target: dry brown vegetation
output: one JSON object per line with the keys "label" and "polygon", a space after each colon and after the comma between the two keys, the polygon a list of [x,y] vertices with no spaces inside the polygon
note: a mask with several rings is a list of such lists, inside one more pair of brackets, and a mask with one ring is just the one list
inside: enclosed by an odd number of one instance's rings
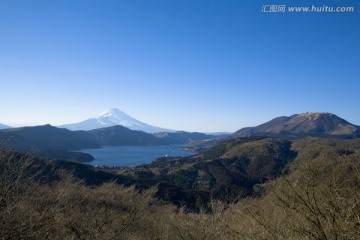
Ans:
{"label": "dry brown vegetation", "polygon": [[105,183],[99,186],[90,187],[75,179],[67,172],[59,172],[60,180],[49,182],[42,180],[31,158],[4,151],[0,153],[0,239],[7,239],[195,239],[332,239],[360,239],[360,151],[335,153],[331,151],[323,151],[323,145],[306,148],[304,143],[295,143],[294,150],[302,148],[303,154],[289,166],[291,173],[270,182],[257,186],[263,194],[261,197],[244,199],[230,204],[215,200],[209,203],[210,208],[198,213],[189,212],[185,207],[178,208],[153,198],[156,188],[141,191],[131,187],[124,187],[112,182]]}

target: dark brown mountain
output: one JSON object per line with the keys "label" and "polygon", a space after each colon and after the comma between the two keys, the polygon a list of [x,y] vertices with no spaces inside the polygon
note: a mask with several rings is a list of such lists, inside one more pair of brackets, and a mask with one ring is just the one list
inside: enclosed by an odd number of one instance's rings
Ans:
{"label": "dark brown mountain", "polygon": [[355,138],[360,137],[360,127],[350,123],[343,119],[331,113],[305,113],[301,114],[296,114],[286,118],[285,116],[276,118],[270,121],[255,127],[249,127],[241,129],[234,133],[233,137],[262,136],[274,136],[290,138],[296,138],[308,136],[334,138]]}

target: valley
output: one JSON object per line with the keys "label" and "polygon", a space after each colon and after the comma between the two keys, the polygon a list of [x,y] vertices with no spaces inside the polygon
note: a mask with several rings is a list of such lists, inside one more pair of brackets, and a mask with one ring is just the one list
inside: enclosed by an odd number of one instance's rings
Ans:
{"label": "valley", "polygon": [[[98,231],[102,239],[105,231],[111,236],[147,239],[149,235],[158,236],[166,229],[173,239],[186,239],[191,236],[201,237],[205,232],[215,239],[221,236],[225,239],[263,239],[274,239],[280,236],[292,239],[305,239],[310,235],[322,239],[325,235],[332,238],[340,234],[346,238],[360,234],[358,218],[360,213],[359,196],[360,140],[357,136],[359,128],[332,114],[305,114],[277,118],[257,127],[242,129],[230,135],[210,136],[202,133],[166,132],[152,134],[128,129],[120,125],[86,131],[73,131],[48,125],[0,130],[1,142],[9,144],[0,151],[1,199],[12,199],[4,202],[6,208],[0,206],[0,214],[6,214],[6,209],[11,207],[12,226],[26,225],[31,229],[18,234],[33,234],[38,238],[50,234],[55,239],[78,235],[90,237]],[[102,166],[101,162],[111,157],[107,155],[94,164],[90,154],[102,147],[127,149],[128,154],[142,154],[140,149],[170,148],[174,145],[177,149],[187,143],[185,147],[199,150],[186,156],[173,156],[161,153],[162,157],[150,162],[145,162],[138,156],[140,162],[132,162],[122,166]],[[63,232],[54,235],[46,229],[57,229]],[[0,229],[13,229],[6,223],[2,223]],[[30,227],[26,221],[29,215],[34,221]],[[103,226],[98,226],[97,221],[105,221]],[[96,167],[78,162],[93,163]],[[77,152],[84,148],[88,148],[87,152]],[[16,189],[24,189],[19,196]],[[328,224],[329,219],[333,219],[334,224]],[[87,216],[97,220],[93,223]],[[42,218],[57,220],[46,221]],[[303,230],[303,225],[310,231]]]}

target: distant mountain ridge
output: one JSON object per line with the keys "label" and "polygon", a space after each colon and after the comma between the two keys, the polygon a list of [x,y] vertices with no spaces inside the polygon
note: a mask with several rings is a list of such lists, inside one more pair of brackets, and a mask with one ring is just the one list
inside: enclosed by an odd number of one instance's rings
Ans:
{"label": "distant mountain ridge", "polygon": [[279,137],[289,139],[297,139],[305,137],[337,138],[342,139],[360,138],[360,127],[349,122],[331,113],[325,113],[315,112],[311,113],[307,112],[308,113],[296,114],[289,116],[284,116],[278,117],[255,127],[245,127],[228,136],[196,141],[190,143],[183,148],[195,152],[202,152],[226,140],[242,137],[254,137],[258,136],[263,137]]}
{"label": "distant mountain ridge", "polygon": [[151,134],[141,131],[131,130],[128,128],[119,125],[104,128],[96,129],[88,131],[91,135],[92,134],[98,143],[103,146],[146,146],[163,145],[164,143],[158,138]]}
{"label": "distant mountain ridge", "polygon": [[186,132],[182,131],[172,132],[166,132],[156,133],[152,134],[141,131],[131,130],[125,127],[118,125],[109,127],[91,130],[87,132],[93,135],[97,142],[102,146],[156,146],[176,144],[183,144],[198,140],[210,139],[216,136],[195,132]]}
{"label": "distant mountain ridge", "polygon": [[71,131],[66,129],[58,128],[54,127],[50,125],[41,125],[43,126],[25,127],[15,128],[9,129],[5,129],[0,131],[0,143],[3,145],[7,145],[17,150],[28,151],[33,151],[62,150],[78,150],[84,148],[95,148],[100,147],[94,138],[90,133],[83,131]]}
{"label": "distant mountain ridge", "polygon": [[[62,155],[66,159],[79,158],[72,151],[88,148],[95,148],[103,146],[155,146],[175,144],[188,144],[184,149],[196,152],[202,152],[217,144],[230,139],[241,137],[279,137],[289,139],[296,139],[304,137],[345,138],[360,138],[360,127],[350,123],[343,119],[331,113],[305,113],[288,116],[279,117],[258,126],[254,127],[243,128],[231,135],[225,136],[213,136],[202,133],[178,131],[179,132],[169,132],[147,133],[143,131],[132,130],[122,126],[118,125],[86,131],[72,131],[67,129],[54,127],[50,125],[5,129],[0,130],[0,145],[23,152],[43,153],[46,152],[46,155],[61,158]],[[120,119],[125,119],[117,114],[117,110],[99,115],[99,119],[111,121],[115,115]]]}
{"label": "distant mountain ridge", "polygon": [[103,146],[157,146],[175,144],[182,144],[197,140],[213,138],[215,136],[194,132],[184,132],[182,131],[170,133],[166,132],[154,134],[147,133],[142,131],[131,130],[125,127],[119,126],[119,125],[87,131],[72,131],[67,129],[55,127],[50,125],[41,125],[43,126],[24,127],[0,130],[0,145],[7,146],[15,150],[19,150],[24,152],[33,151],[38,152],[52,150],[72,151],[87,148],[97,148]]}
{"label": "distant mountain ridge", "polygon": [[251,127],[243,128],[234,133],[232,137],[265,136],[274,136],[296,138],[306,136],[345,138],[355,138],[360,137],[360,127],[350,123],[332,113],[322,113],[318,112],[310,113],[295,114],[289,117],[284,116],[275,118],[270,121],[255,127]]}
{"label": "distant mountain ridge", "polygon": [[43,126],[24,127],[0,130],[0,145],[6,149],[10,149],[39,156],[44,156],[54,158],[59,158],[80,161],[92,161],[90,157],[75,151],[88,148],[98,148],[102,146],[158,146],[174,144],[185,144],[191,141],[212,138],[213,136],[201,133],[181,132],[151,134],[141,131],[131,130],[125,127],[119,125],[87,131],[73,131],[63,128],[59,128],[49,125],[41,125]]}
{"label": "distant mountain ridge", "polygon": [[155,133],[154,136],[162,140],[171,144],[179,144],[188,143],[199,140],[211,139],[215,137],[215,135],[206,134],[197,132],[192,132],[178,131],[176,132],[167,132]]}
{"label": "distant mountain ridge", "polygon": [[13,127],[3,124],[0,123],[0,129],[6,129],[11,128]]}
{"label": "distant mountain ridge", "polygon": [[72,131],[65,129],[57,128],[50,125],[42,125],[44,126],[24,127],[0,130],[0,146],[5,149],[9,149],[32,155],[54,158],[59,158],[83,162],[87,162],[94,159],[91,155],[79,152],[72,152],[85,148],[96,148],[100,147],[93,136],[89,133],[82,131]]}
{"label": "distant mountain ridge", "polygon": [[147,124],[135,119],[123,112],[116,108],[111,108],[95,116],[97,117],[90,118],[81,122],[77,123],[61,125],[58,127],[66,128],[70,130],[91,130],[108,127],[119,125],[133,130],[141,131],[149,133],[166,132],[173,132],[175,131],[159,127],[154,126]]}

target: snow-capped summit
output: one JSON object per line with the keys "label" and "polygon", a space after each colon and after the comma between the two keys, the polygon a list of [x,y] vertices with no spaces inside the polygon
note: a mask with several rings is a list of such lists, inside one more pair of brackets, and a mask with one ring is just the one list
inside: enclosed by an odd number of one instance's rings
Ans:
{"label": "snow-capped summit", "polygon": [[[119,120],[122,123],[127,124],[131,122],[137,124],[139,121],[131,117],[125,113],[116,108],[109,108],[109,109],[101,113],[94,118],[97,119],[98,119],[100,123],[106,124],[110,124],[121,125],[123,124],[119,124]],[[124,125],[123,125],[124,127],[126,126]]]}
{"label": "snow-capped summit", "polygon": [[104,111],[95,117],[86,120],[78,123],[62,125],[58,127],[66,128],[70,130],[90,130],[118,125],[126,127],[132,130],[136,130],[143,131],[148,133],[165,132],[173,132],[173,130],[166,129],[146,124],[135,119],[123,112],[116,108],[111,108],[105,111]]}

